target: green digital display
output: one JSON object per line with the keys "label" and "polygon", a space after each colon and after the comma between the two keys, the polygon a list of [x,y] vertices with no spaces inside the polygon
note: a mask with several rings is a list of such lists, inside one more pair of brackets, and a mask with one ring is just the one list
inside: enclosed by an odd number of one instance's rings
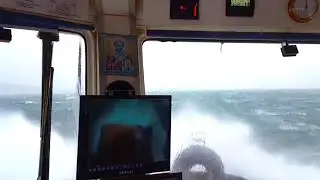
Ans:
{"label": "green digital display", "polygon": [[226,16],[233,17],[253,17],[254,15],[255,4],[255,0],[226,0]]}
{"label": "green digital display", "polygon": [[240,7],[250,7],[250,0],[231,0],[231,5],[230,3],[231,6]]}

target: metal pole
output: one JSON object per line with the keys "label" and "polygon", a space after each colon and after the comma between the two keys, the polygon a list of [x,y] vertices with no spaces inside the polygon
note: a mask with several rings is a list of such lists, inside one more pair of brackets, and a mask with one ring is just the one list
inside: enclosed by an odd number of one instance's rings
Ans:
{"label": "metal pole", "polygon": [[39,167],[38,176],[38,180],[49,180],[49,175],[50,153],[50,148],[51,126],[51,122],[52,100],[52,96],[53,74],[54,70],[52,66],[52,62],[53,42],[59,40],[59,37],[57,33],[43,32],[38,32],[38,38],[42,40],[42,86],[41,117],[40,138],[41,136],[40,149]]}

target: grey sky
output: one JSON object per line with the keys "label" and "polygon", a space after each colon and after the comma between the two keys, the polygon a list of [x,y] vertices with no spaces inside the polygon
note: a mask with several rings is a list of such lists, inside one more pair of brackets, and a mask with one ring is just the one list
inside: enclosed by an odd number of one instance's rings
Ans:
{"label": "grey sky", "polygon": [[[222,48],[220,43],[211,43],[161,42],[147,41],[143,46],[143,54],[146,90],[165,89],[178,89],[182,90],[203,89],[270,89],[297,88],[320,88],[320,62],[318,59],[318,51],[320,45],[298,45],[300,53],[296,57],[284,58],[282,57],[279,44],[224,44]],[[17,30],[13,30],[13,41],[9,43],[0,43],[0,84],[22,85],[30,89],[36,88],[40,93],[41,77],[41,41],[36,37],[36,31]],[[55,92],[75,92],[77,80],[77,64],[79,36],[75,35],[60,35],[60,42],[54,44],[53,65],[55,67],[54,82],[54,88]]]}
{"label": "grey sky", "polygon": [[171,42],[162,42],[146,41],[143,46],[145,80],[146,90],[169,89],[189,90],[196,89],[202,90],[206,89],[272,89],[303,88],[320,88],[320,66],[319,53],[320,45],[297,45],[300,53],[295,57],[282,57],[280,49],[280,44],[247,44],[241,43],[225,44],[221,47],[221,43]]}
{"label": "grey sky", "polygon": [[[17,30],[13,30],[13,40],[9,43],[0,43],[0,84],[11,85],[22,85],[26,87],[34,89],[40,93],[41,81],[41,69],[42,47],[41,42],[37,37],[37,31]],[[75,92],[77,80],[77,72],[79,37],[78,35],[61,34],[60,37],[60,41],[54,44],[53,61],[53,65],[55,69],[54,76],[54,92]]]}

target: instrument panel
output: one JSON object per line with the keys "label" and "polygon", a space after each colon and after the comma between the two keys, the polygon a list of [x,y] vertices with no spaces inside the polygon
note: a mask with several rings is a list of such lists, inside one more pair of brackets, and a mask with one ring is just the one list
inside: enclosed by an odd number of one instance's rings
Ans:
{"label": "instrument panel", "polygon": [[143,4],[143,16],[138,24],[144,26],[151,28],[169,30],[167,29],[184,30],[188,29],[197,30],[205,30],[251,32],[305,32],[312,33],[320,31],[320,21],[315,19],[319,18],[318,7],[318,0],[270,0],[266,1],[262,0],[256,1],[258,0],[166,0],[162,1],[156,0],[145,0]]}
{"label": "instrument panel", "polygon": [[253,0],[226,0],[226,16],[241,17],[250,17],[254,16],[255,5],[255,1]]}
{"label": "instrument panel", "polygon": [[191,20],[195,20],[199,19],[199,0],[170,0],[170,18],[173,19],[178,19]]}
{"label": "instrument panel", "polygon": [[[191,20],[198,20],[199,18],[199,12],[200,0],[170,0],[170,19]],[[243,17],[252,17],[254,14],[254,0],[226,0],[226,16]]]}

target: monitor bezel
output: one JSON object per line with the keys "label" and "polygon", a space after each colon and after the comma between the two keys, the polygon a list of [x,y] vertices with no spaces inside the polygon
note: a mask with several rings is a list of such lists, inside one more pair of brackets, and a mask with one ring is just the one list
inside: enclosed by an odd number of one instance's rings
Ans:
{"label": "monitor bezel", "polygon": [[[79,122],[78,135],[78,144],[77,167],[77,179],[86,177],[88,177],[84,179],[93,179],[102,177],[115,177],[121,175],[122,171],[107,172],[103,173],[97,172],[89,172],[89,158],[86,156],[90,153],[87,147],[89,146],[89,140],[87,139],[89,131],[88,127],[90,122],[86,121],[87,115],[85,112],[85,106],[81,104],[88,99],[104,100],[119,99],[149,99],[170,100],[170,109],[167,116],[171,118],[172,104],[172,96],[168,95],[137,95],[118,97],[119,96],[99,95],[81,95],[80,98]],[[168,137],[170,137],[169,141],[169,145],[168,152],[169,158],[168,160],[150,164],[145,164],[139,169],[132,171],[126,171],[127,174],[143,174],[155,172],[170,171],[170,162],[171,154],[170,156],[171,142],[171,121],[168,126],[169,126]]]}
{"label": "monitor bezel", "polygon": [[[135,175],[123,176],[115,177],[108,180],[164,180],[170,178],[174,178],[176,180],[182,180],[182,172],[176,172],[172,173],[169,172],[165,173],[150,174],[140,175]],[[102,179],[100,180],[105,180],[103,179]]]}

